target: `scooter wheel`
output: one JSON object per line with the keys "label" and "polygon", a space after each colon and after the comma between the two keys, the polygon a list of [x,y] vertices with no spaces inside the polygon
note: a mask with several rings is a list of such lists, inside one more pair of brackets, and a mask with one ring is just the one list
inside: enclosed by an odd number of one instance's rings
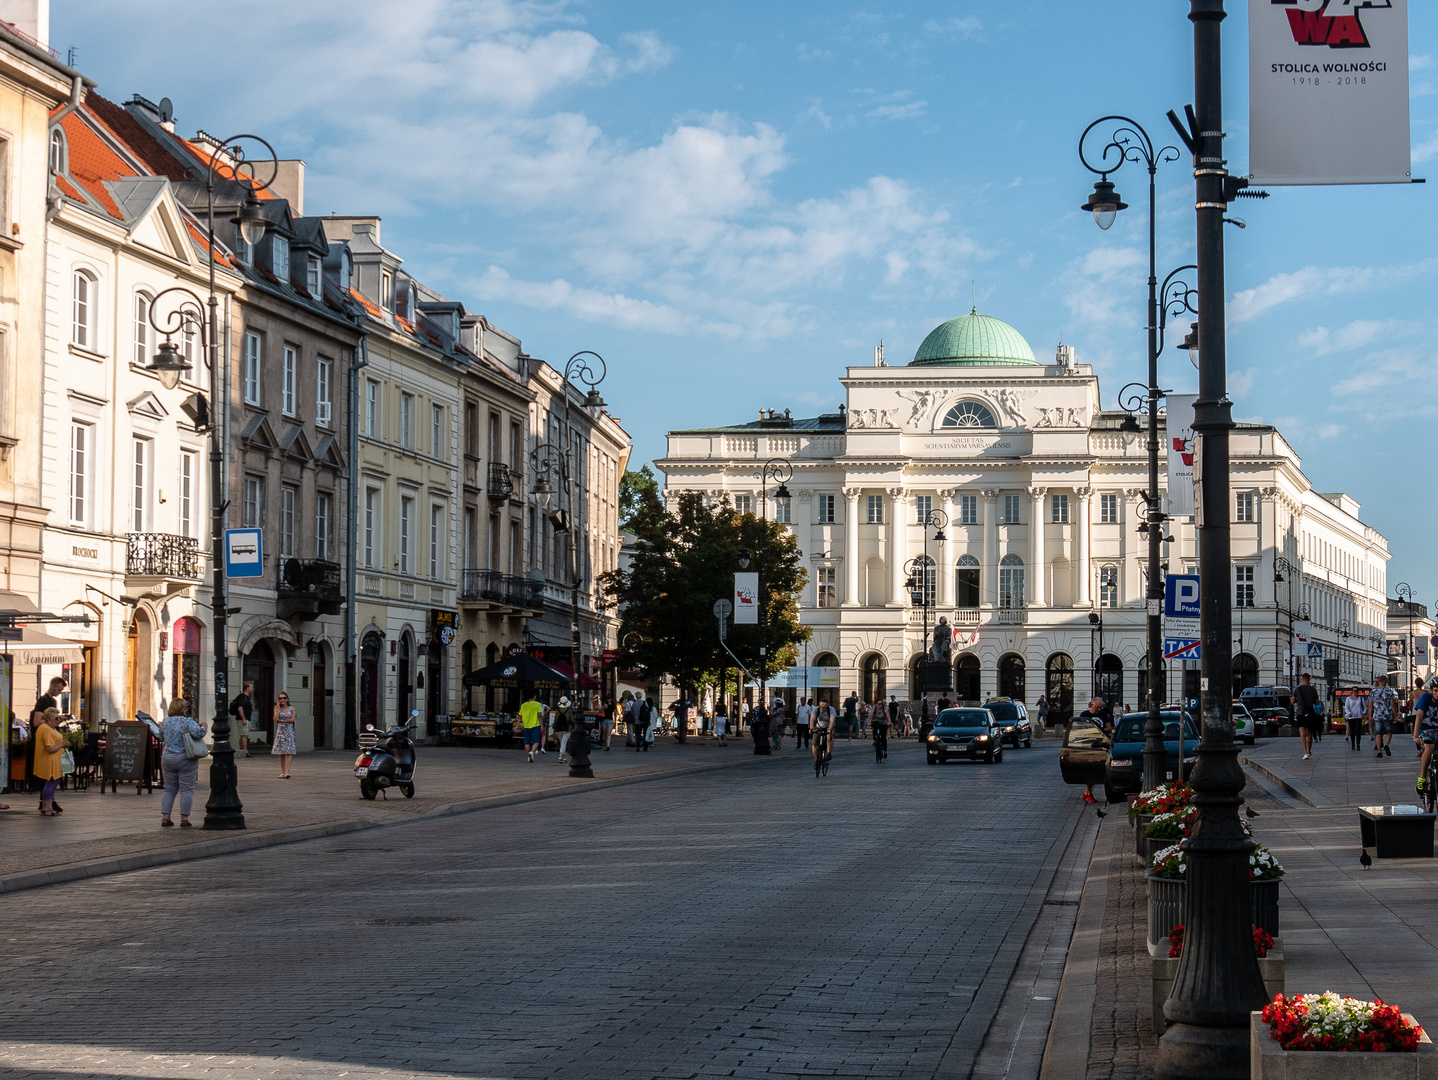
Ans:
{"label": "scooter wheel", "polygon": [[415,787],[413,783],[409,783],[401,786],[401,791],[406,798],[413,798],[415,793]]}
{"label": "scooter wheel", "polygon": [[374,781],[367,779],[360,780],[360,790],[363,798],[372,801],[376,799],[378,788]]}

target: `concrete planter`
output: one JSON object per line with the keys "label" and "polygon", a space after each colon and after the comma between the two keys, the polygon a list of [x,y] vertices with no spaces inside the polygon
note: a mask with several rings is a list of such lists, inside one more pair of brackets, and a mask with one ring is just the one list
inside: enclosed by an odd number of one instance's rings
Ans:
{"label": "concrete planter", "polygon": [[[1151,958],[1152,984],[1152,1022],[1155,1033],[1160,1036],[1167,1030],[1168,1022],[1163,1012],[1164,1005],[1171,992],[1179,962],[1177,958],[1170,959],[1162,949],[1159,954]],[[1270,1000],[1276,995],[1285,992],[1285,963],[1281,946],[1276,945],[1266,957],[1258,959],[1267,995]]]}
{"label": "concrete planter", "polygon": [[[1268,1025],[1263,1022],[1261,1012],[1251,1013],[1250,1031],[1251,1080],[1438,1080],[1438,1052],[1425,1033],[1420,1039],[1416,1054],[1303,1051],[1284,1051],[1270,1036]],[[1416,1022],[1410,1014],[1403,1015],[1411,1023]]]}
{"label": "concrete planter", "polygon": [[1142,843],[1145,866],[1151,866],[1155,855],[1160,851],[1168,847],[1178,844],[1181,840],[1169,839],[1158,839],[1143,837]]}
{"label": "concrete planter", "polygon": [[1154,815],[1143,815],[1131,814],[1130,817],[1134,827],[1135,839],[1135,852],[1141,858],[1146,858],[1146,850],[1144,832]]}
{"label": "concrete planter", "polygon": [[[1165,943],[1173,927],[1184,922],[1186,883],[1183,879],[1168,879],[1156,877],[1150,873],[1147,877],[1148,925],[1148,948],[1151,956],[1157,954],[1160,943]],[[1279,879],[1267,881],[1251,881],[1252,921],[1277,939],[1279,932]],[[1166,953],[1167,945],[1161,950]]]}

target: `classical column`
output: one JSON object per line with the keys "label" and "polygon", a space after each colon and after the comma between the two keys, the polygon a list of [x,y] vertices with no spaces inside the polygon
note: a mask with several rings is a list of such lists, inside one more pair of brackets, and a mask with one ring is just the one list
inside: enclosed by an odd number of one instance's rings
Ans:
{"label": "classical column", "polygon": [[1044,487],[1032,487],[1027,490],[1031,500],[1032,509],[1030,530],[1031,534],[1031,545],[1030,549],[1031,569],[1029,574],[1028,601],[1030,606],[1045,606],[1047,602],[1045,593],[1046,563],[1044,536],[1044,503],[1048,489]]}
{"label": "classical column", "polygon": [[939,608],[946,609],[952,608],[954,603],[954,588],[955,560],[948,536],[957,526],[957,514],[952,507],[957,498],[957,488],[938,491],[941,507],[950,520],[950,526],[944,531],[946,539],[938,543],[935,556],[937,583],[936,603]]}
{"label": "classical column", "polygon": [[906,607],[903,584],[905,579],[904,566],[907,559],[907,533],[908,521],[906,516],[907,502],[903,487],[888,488],[890,518],[888,525],[889,544],[888,549],[890,584],[888,606]]}
{"label": "classical column", "polygon": [[980,594],[981,607],[995,608],[998,598],[998,519],[997,504],[1000,493],[998,490],[983,490],[981,493],[985,501],[984,512],[984,555]]}
{"label": "classical column", "polygon": [[854,607],[860,605],[859,580],[860,569],[859,548],[859,512],[860,488],[847,488],[842,491],[845,499],[845,544],[844,555],[845,577],[845,591],[841,606]]}
{"label": "classical column", "polygon": [[1089,564],[1089,544],[1091,487],[1076,488],[1077,502],[1077,516],[1074,523],[1075,547],[1074,572],[1077,576],[1077,597],[1079,606],[1086,607],[1090,605],[1090,586],[1091,572]]}

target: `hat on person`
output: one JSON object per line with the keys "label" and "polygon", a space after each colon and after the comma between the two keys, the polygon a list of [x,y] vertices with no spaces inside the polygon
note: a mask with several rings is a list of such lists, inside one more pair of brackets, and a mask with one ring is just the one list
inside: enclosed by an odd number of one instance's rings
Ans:
{"label": "hat on person", "polygon": [[571,701],[566,697],[561,697],[558,703],[558,707],[562,709],[570,707]]}
{"label": "hat on person", "polygon": [[1426,685],[1429,690],[1433,690],[1438,689],[1438,675],[1429,679]]}

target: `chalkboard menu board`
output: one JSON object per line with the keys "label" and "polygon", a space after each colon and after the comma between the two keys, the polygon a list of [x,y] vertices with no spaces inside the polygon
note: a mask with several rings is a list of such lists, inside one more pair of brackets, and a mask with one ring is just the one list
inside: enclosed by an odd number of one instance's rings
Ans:
{"label": "chalkboard menu board", "polygon": [[147,782],[147,753],[151,730],[142,722],[123,721],[110,723],[106,731],[106,745],[104,765],[104,781],[128,781]]}

